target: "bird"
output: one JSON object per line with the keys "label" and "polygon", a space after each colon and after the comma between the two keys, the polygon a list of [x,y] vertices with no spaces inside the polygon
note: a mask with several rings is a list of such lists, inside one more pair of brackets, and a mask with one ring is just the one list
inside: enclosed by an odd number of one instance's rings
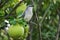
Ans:
{"label": "bird", "polygon": [[18,16],[18,18],[22,18],[21,17],[27,22],[29,22],[31,19],[33,15],[33,5],[28,5],[25,11],[24,10],[24,14],[23,12],[21,16]]}
{"label": "bird", "polygon": [[22,14],[23,15],[19,15],[18,18],[23,18],[26,22],[27,24],[32,23],[30,24],[38,25],[36,23],[31,21],[31,19],[33,16],[33,9],[34,5],[33,4],[29,4],[26,9]]}

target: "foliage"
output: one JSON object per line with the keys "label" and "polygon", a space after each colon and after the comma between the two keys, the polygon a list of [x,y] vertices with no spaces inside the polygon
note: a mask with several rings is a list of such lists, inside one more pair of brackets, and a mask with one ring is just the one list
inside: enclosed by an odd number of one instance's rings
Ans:
{"label": "foliage", "polygon": [[[42,26],[41,26],[42,34],[41,35],[42,35],[42,40],[55,40],[56,39],[56,34],[57,34],[58,20],[59,20],[59,16],[58,16],[57,9],[58,9],[58,7],[60,7],[59,3],[60,4],[60,0],[44,0],[42,1],[41,6],[39,0],[33,0],[33,4],[34,4],[34,10],[33,10],[33,13],[35,14],[35,12],[38,14],[38,18],[39,18],[39,24],[40,22],[43,22],[41,23]],[[20,25],[24,26],[24,28],[25,30],[24,30],[25,31],[25,35],[22,37],[26,39],[27,36],[26,34],[30,33],[28,31],[29,31],[29,27],[28,27],[28,24],[23,20],[23,18],[17,18],[19,16],[23,14],[24,11],[24,12],[27,6],[27,5],[31,4],[32,2],[31,0],[25,0],[21,4],[19,4],[19,6],[17,8],[15,7],[20,2],[20,0],[7,0],[8,2],[5,3],[5,4],[4,3],[6,0],[1,0],[1,3],[0,3],[0,27],[2,27],[3,26],[3,23],[5,19],[9,20],[11,25],[14,25],[15,26],[16,23],[19,23]],[[38,25],[34,25],[32,24],[32,26],[31,27],[33,27],[33,31],[32,31],[32,40],[39,40],[39,32],[38,32]],[[38,24],[36,23],[36,20],[33,20],[33,22],[35,22],[35,23]],[[7,15],[9,15],[7,18],[5,18]],[[1,36],[0,39],[2,39]],[[27,26],[25,27],[26,24]],[[2,6],[4,4],[4,6]],[[33,17],[32,19],[34,19]],[[10,15],[10,14],[12,14]],[[43,18],[43,17],[45,17]],[[15,7],[15,8],[14,7]],[[15,9],[16,8],[16,9]],[[37,11],[37,12],[36,11]],[[34,15],[35,16],[35,15]],[[28,31],[27,30],[28,30]]]}

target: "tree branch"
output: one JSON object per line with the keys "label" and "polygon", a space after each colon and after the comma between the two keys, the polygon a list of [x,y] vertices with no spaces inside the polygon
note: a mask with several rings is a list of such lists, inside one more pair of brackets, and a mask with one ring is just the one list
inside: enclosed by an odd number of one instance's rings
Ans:
{"label": "tree branch", "polygon": [[[40,9],[42,2],[42,0],[39,0],[38,5],[36,10],[35,8],[35,14],[38,27],[39,35],[39,40],[42,40],[41,31],[41,26],[39,22],[39,18],[38,13],[39,12],[38,9]],[[32,1],[34,5],[34,1],[32,0]]]}
{"label": "tree branch", "polygon": [[59,17],[59,22],[58,20],[59,24],[57,25],[59,25],[57,30],[56,39],[57,40],[59,40],[59,36],[60,28],[60,10],[58,8],[57,10]]}
{"label": "tree branch", "polygon": [[35,13],[38,25],[39,31],[39,35],[41,36],[39,36],[41,40],[42,40],[41,31],[41,29],[42,23],[46,16],[48,12],[52,5],[50,4],[48,8],[46,10],[40,23],[39,24],[39,20],[37,12]]}
{"label": "tree branch", "polygon": [[[37,10],[41,10],[40,9],[42,2],[42,0],[39,0],[37,7],[37,9],[35,9],[35,15],[34,15],[36,18],[38,28],[39,34],[39,40],[42,40],[41,31],[41,27],[39,21],[38,11],[39,12],[41,12]],[[34,7],[35,5],[33,0],[32,0]]]}

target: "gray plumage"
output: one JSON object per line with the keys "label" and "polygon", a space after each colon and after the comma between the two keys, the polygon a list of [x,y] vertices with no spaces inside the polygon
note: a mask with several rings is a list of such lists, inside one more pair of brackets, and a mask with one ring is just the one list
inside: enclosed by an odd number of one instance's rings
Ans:
{"label": "gray plumage", "polygon": [[19,17],[23,17],[26,22],[29,22],[31,19],[33,15],[33,8],[30,4],[26,9],[25,12]]}

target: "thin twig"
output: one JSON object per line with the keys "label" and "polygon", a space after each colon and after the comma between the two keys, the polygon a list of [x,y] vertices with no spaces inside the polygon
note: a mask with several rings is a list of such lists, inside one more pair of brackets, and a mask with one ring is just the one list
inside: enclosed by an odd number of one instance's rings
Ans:
{"label": "thin twig", "polygon": [[39,19],[37,13],[36,14],[37,22],[39,27],[37,28],[39,28],[39,32],[40,38],[42,40],[41,31],[41,26],[43,21],[47,14],[47,13],[51,7],[52,6],[51,3],[45,12],[42,19],[40,23],[39,24]]}
{"label": "thin twig", "polygon": [[50,8],[51,8],[52,4],[51,3],[44,13],[43,17],[40,23],[41,25],[44,20]]}
{"label": "thin twig", "polygon": [[[39,22],[38,14],[36,14],[40,11],[37,11],[39,6],[40,7],[41,7],[42,1],[43,0],[40,0],[38,4],[37,10],[36,8],[35,10],[35,14],[37,22],[38,29],[39,33],[39,40],[42,40],[41,32],[41,28]],[[34,7],[35,5],[33,0],[32,0]],[[40,9],[40,8],[39,7],[39,9]]]}
{"label": "thin twig", "polygon": [[34,22],[30,21],[30,23],[37,26],[38,25]]}

